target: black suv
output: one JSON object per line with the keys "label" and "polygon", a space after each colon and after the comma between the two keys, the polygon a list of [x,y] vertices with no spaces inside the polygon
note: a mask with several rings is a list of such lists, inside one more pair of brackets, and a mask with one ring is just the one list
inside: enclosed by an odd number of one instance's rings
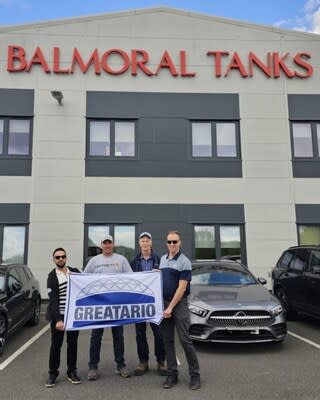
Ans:
{"label": "black suv", "polygon": [[294,246],[284,251],[272,272],[273,292],[279,298],[287,312],[287,318],[294,317],[297,312],[301,312],[320,319],[320,246],[314,245],[306,245],[304,246]]}
{"label": "black suv", "polygon": [[28,322],[32,325],[36,325],[39,323],[41,300],[39,284],[28,267],[24,265],[0,265],[0,355],[3,353],[8,336],[20,327]]}

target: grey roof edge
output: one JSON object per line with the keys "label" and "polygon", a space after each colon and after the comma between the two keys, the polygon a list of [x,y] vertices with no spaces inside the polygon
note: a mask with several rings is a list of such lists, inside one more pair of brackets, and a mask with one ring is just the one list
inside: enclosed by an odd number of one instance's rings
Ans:
{"label": "grey roof edge", "polygon": [[320,35],[315,33],[292,30],[280,28],[269,25],[264,25],[258,24],[220,17],[208,14],[168,7],[158,6],[160,7],[151,7],[135,9],[130,10],[96,14],[85,16],[66,18],[55,20],[48,20],[26,24],[8,25],[0,27],[0,33],[12,32],[32,28],[39,28],[49,26],[54,26],[84,22],[88,22],[93,20],[112,19],[153,13],[168,13],[173,14],[217,22],[229,24],[245,28],[250,28],[282,34],[304,37],[310,39],[320,40]]}

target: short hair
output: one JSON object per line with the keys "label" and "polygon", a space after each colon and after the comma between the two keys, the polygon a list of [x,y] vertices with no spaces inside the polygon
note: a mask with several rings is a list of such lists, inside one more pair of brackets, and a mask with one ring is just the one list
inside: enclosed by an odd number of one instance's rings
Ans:
{"label": "short hair", "polygon": [[167,234],[167,236],[170,234],[174,234],[180,237],[178,238],[181,239],[181,236],[178,230],[171,230],[173,231],[169,231]]}
{"label": "short hair", "polygon": [[56,248],[53,252],[53,256],[54,256],[56,252],[61,251],[63,251],[66,255],[66,252],[64,248],[60,247]]}

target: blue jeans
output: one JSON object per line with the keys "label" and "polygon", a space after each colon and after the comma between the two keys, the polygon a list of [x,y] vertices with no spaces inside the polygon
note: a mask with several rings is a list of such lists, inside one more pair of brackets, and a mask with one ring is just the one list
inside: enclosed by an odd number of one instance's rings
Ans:
{"label": "blue jeans", "polygon": [[[199,364],[196,352],[189,334],[189,324],[190,326],[189,312],[187,306],[187,298],[182,298],[178,304],[174,307],[171,318],[163,319],[160,325],[165,347],[167,358],[168,376],[177,376],[178,374],[175,343],[175,327],[187,360],[190,376],[200,376],[199,368]],[[164,301],[164,305],[165,309],[169,305],[169,301]]]}
{"label": "blue jeans", "polygon": [[[147,323],[143,322],[135,324],[136,332],[136,336],[137,350],[140,362],[148,362],[149,358],[149,348],[146,335]],[[154,340],[154,352],[158,363],[163,363],[165,360],[165,352],[164,345],[160,328],[157,324],[150,323],[150,326],[153,332]]]}
{"label": "blue jeans", "polygon": [[[97,369],[100,361],[100,356],[101,342],[104,331],[104,328],[93,329],[91,333],[89,357],[89,369]],[[111,327],[113,339],[113,343],[114,359],[118,368],[122,368],[126,366],[124,358],[124,343],[123,326]]]}

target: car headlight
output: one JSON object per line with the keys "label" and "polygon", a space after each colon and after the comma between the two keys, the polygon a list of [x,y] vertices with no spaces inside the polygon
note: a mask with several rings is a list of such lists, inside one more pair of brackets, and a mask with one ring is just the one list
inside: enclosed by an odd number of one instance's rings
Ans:
{"label": "car headlight", "polygon": [[189,311],[192,313],[197,315],[201,317],[205,317],[207,315],[208,311],[208,310],[202,308],[194,305],[193,304],[189,304],[188,307]]}
{"label": "car headlight", "polygon": [[283,310],[283,308],[280,304],[276,306],[271,309],[272,314],[275,316],[279,315]]}

